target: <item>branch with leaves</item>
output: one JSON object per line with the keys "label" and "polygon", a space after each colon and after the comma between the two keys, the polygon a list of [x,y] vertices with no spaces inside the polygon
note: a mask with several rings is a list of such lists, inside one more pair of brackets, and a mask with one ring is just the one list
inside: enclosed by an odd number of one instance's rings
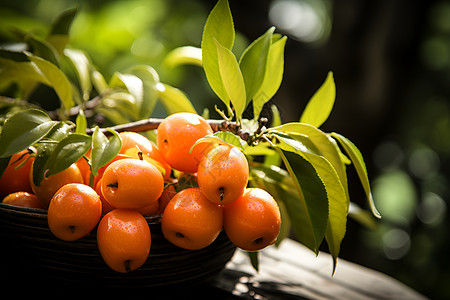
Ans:
{"label": "branch with leaves", "polygon": [[[250,162],[250,186],[264,188],[277,200],[282,213],[282,228],[277,244],[292,230],[298,241],[317,254],[324,239],[328,245],[335,265],[346,230],[350,202],[346,165],[353,164],[365,191],[370,209],[375,217],[380,216],[373,203],[367,172],[361,152],[350,140],[338,133],[326,133],[319,129],[329,116],[334,105],[336,93],[333,73],[329,72],[323,84],[309,101],[298,122],[282,123],[276,107],[272,105],[273,121],[271,125],[259,117],[263,107],[275,94],[281,85],[284,69],[284,49],[287,37],[277,34],[273,26],[249,45],[238,59],[232,51],[235,37],[234,23],[227,0],[219,0],[209,15],[203,31],[201,48],[188,46],[175,49],[167,55],[165,64],[174,67],[188,63],[203,67],[207,81],[225,109],[215,107],[224,120],[208,120],[215,133],[200,140],[231,144],[243,150]],[[121,141],[118,131],[139,131],[151,138],[162,119],[150,118],[156,105],[159,101],[169,115],[181,111],[197,113],[189,98],[180,90],[162,82],[156,70],[148,65],[133,66],[124,72],[115,72],[108,82],[82,50],[67,48],[70,24],[77,13],[75,9],[63,13],[55,22],[46,39],[39,38],[30,33],[22,42],[28,47],[22,51],[0,48],[0,78],[5,86],[9,84],[17,87],[16,98],[0,97],[0,102],[11,109],[5,114],[0,137],[0,176],[13,154],[31,147],[35,149],[33,180],[37,186],[43,178],[62,171],[91,150],[89,162],[93,175],[116,156],[120,149]],[[53,88],[61,103],[61,108],[55,112],[49,113],[27,104],[33,89],[42,84]],[[108,128],[101,128],[95,124],[97,116],[102,116],[114,125]],[[243,119],[243,113],[252,103],[254,120]],[[68,70],[77,76],[72,80],[63,70]],[[257,258],[257,254],[251,254],[252,262]]]}

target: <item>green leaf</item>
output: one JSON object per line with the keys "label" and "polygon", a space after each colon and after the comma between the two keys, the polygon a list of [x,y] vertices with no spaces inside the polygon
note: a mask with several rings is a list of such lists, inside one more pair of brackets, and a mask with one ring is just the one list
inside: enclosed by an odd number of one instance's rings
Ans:
{"label": "green leaf", "polygon": [[303,123],[292,122],[270,128],[270,130],[274,130],[286,133],[287,134],[293,133],[300,134],[307,136],[324,157],[331,163],[333,167],[336,171],[348,197],[348,190],[347,177],[345,165],[341,158],[340,152],[335,143],[334,139],[331,138],[325,133],[319,129],[309,124]]}
{"label": "green leaf", "polygon": [[39,70],[45,77],[49,84],[49,86],[53,88],[58,96],[65,110],[67,111],[74,106],[74,102],[72,96],[72,91],[71,85],[65,74],[56,66],[50,62],[39,57],[31,55],[28,55],[30,60],[37,66]]}
{"label": "green leaf", "polygon": [[165,109],[168,115],[175,113],[182,112],[189,112],[197,114],[197,113],[191,102],[182,91],[167,84],[162,83],[158,83],[156,87],[157,89],[159,98]]}
{"label": "green leaf", "polygon": [[285,150],[294,152],[301,156],[310,163],[325,186],[326,193],[328,200],[328,223],[325,237],[334,261],[335,263],[340,250],[340,245],[345,235],[349,203],[347,194],[341,181],[340,180],[338,175],[332,164],[322,155],[318,155],[310,151],[303,151],[304,144],[301,148],[298,147],[298,143],[293,142],[295,139],[278,136],[278,138],[281,142],[278,146]]}
{"label": "green leaf", "polygon": [[244,51],[239,61],[239,66],[241,70],[245,84],[246,94],[246,107],[260,88],[263,82],[266,71],[266,67],[268,60],[269,51],[272,41],[272,37],[275,27],[271,27],[269,30],[250,44]]}
{"label": "green leaf", "polygon": [[61,13],[52,24],[49,36],[47,38],[48,42],[49,42],[53,45],[60,55],[62,55],[65,47],[69,41],[69,30],[77,12],[77,8],[75,7],[67,10]]}
{"label": "green leaf", "polygon": [[235,39],[235,34],[233,21],[229,5],[227,0],[219,0],[208,16],[203,32],[201,45],[202,51],[202,61],[204,70],[208,81],[211,87],[218,97],[229,107],[229,99],[223,83],[219,67],[216,43],[216,41],[226,48],[231,50]]}
{"label": "green leaf", "polygon": [[362,154],[359,150],[350,140],[343,136],[334,132],[330,135],[337,140],[344,149],[347,154],[352,162],[357,172],[359,178],[365,191],[368,202],[374,216],[378,218],[382,218],[375,206],[372,195],[366,167]]}
{"label": "green leaf", "polygon": [[63,12],[60,14],[58,16],[52,24],[50,32],[50,35],[60,34],[64,35],[68,35],[69,33],[70,28],[73,21],[77,12],[77,7],[73,7],[75,8],[68,9]]}
{"label": "green leaf", "polygon": [[311,154],[320,155],[319,150],[315,146],[307,137],[300,135],[294,135],[292,134],[288,135],[284,133],[275,131],[271,131],[271,136],[276,138],[280,144],[277,144],[285,150],[294,152],[300,155],[307,154]]}
{"label": "green leaf", "polygon": [[12,156],[9,156],[5,157],[0,157],[0,179],[1,177],[8,166],[9,164],[9,162]]}
{"label": "green leaf", "polygon": [[134,99],[133,103],[135,107],[134,110],[137,116],[139,109],[142,104],[143,100],[143,83],[141,79],[135,75],[131,74],[124,74],[119,72],[115,72],[111,78],[109,86],[112,88],[117,88],[118,91],[125,92],[129,93]]}
{"label": "green leaf", "polygon": [[[276,148],[280,155],[285,165],[287,170],[293,181],[300,200],[299,204],[297,203],[288,203],[297,205],[291,208],[286,202],[289,213],[292,208],[296,210],[291,212],[303,213],[305,217],[301,217],[297,220],[295,217],[289,216],[294,227],[305,226],[299,233],[311,232],[314,234],[300,241],[317,254],[321,243],[325,235],[328,221],[328,200],[326,191],[323,183],[313,166],[305,159],[300,155],[297,154],[295,149],[283,150],[278,144]],[[297,235],[297,238],[302,239],[303,237]],[[298,220],[300,224],[294,225]]]}
{"label": "green leaf", "polygon": [[[0,51],[0,81],[3,85],[7,85],[11,83],[16,83],[21,91],[19,97],[26,99],[29,94],[35,87],[37,83],[41,83],[51,86],[47,79],[42,73],[36,65],[30,62],[25,52]],[[27,60],[22,60],[25,55]]]}
{"label": "green leaf", "polygon": [[159,76],[155,69],[149,66],[145,65],[136,65],[127,70],[127,72],[138,77],[142,82],[141,89],[142,87],[142,96],[138,96],[138,94],[133,94],[136,98],[138,106],[139,119],[148,118],[152,113],[157,101],[158,92],[156,86],[160,82]]}
{"label": "green leaf", "polygon": [[46,41],[41,39],[33,34],[27,33],[24,37],[24,41],[31,46],[35,55],[40,57],[49,61],[57,66],[59,65],[59,55],[56,50],[51,44]]}
{"label": "green leaf", "polygon": [[104,77],[100,72],[93,68],[92,67],[90,78],[91,76],[92,83],[96,90],[99,94],[104,93],[105,91],[108,87],[108,85]]}
{"label": "green leaf", "polygon": [[216,40],[217,51],[219,66],[220,74],[225,91],[228,98],[231,102],[235,110],[236,119],[239,122],[244,111],[246,106],[246,89],[243,76],[242,74],[235,56],[230,50],[224,47],[218,42]]}
{"label": "green leaf", "polygon": [[[108,93],[103,97],[101,105],[95,109],[99,113],[102,111],[101,113],[107,112],[106,117],[109,117],[109,113],[118,113],[124,118],[124,123],[128,122],[130,117],[133,121],[134,120],[140,119],[135,97],[129,93],[125,92],[115,92],[111,93]],[[122,122],[116,122],[117,124],[121,124]]]}
{"label": "green leaf", "polygon": [[[246,142],[244,145],[244,151],[247,156],[263,156],[270,157],[277,156],[279,157],[278,153],[266,144],[264,143],[259,143],[256,145],[248,145]],[[277,165],[275,164],[266,164],[269,165]]]}
{"label": "green leaf", "polygon": [[259,263],[258,252],[248,251],[246,251],[249,257],[252,266],[258,273],[259,269]]}
{"label": "green leaf", "polygon": [[37,153],[34,161],[32,170],[33,174],[33,181],[36,186],[39,186],[42,180],[46,177],[48,177],[46,173],[46,165],[48,160],[57,146],[59,142],[69,135],[72,126],[64,122],[58,122],[42,140],[41,140],[36,148],[37,149]]}
{"label": "green leaf", "polygon": [[328,118],[332,110],[335,100],[336,92],[335,85],[332,72],[329,72],[325,81],[319,89],[315,93],[307,104],[301,116],[300,121],[302,123],[307,123],[312,125],[316,127],[320,127]]}
{"label": "green leaf", "polygon": [[200,48],[189,46],[179,47],[174,49],[167,54],[164,59],[164,65],[170,68],[173,68],[180,65],[189,64],[193,65],[202,66],[202,49]]}
{"label": "green leaf", "polygon": [[312,250],[317,254],[327,228],[328,216],[328,201],[325,188],[320,178],[311,164],[300,156],[292,152],[282,150],[282,154],[281,156],[293,180],[300,197],[304,201],[302,201],[314,234],[314,247]]}
{"label": "green leaf", "polygon": [[265,103],[267,103],[275,94],[278,90],[281,84],[283,76],[284,70],[284,50],[287,38],[286,39],[286,35],[273,43],[270,48],[267,64],[266,70],[263,81],[259,89],[253,98],[253,102],[254,118],[259,118],[259,116]]}
{"label": "green leaf", "polygon": [[86,101],[90,99],[90,94],[92,89],[92,85],[90,76],[91,64],[87,56],[83,51],[74,49],[65,49],[64,52],[65,57],[68,59],[73,66],[76,72],[79,84],[81,88],[83,101]]}
{"label": "green leaf", "polygon": [[74,163],[84,155],[89,149],[91,145],[91,137],[85,134],[79,134],[75,133],[69,135],[58,143],[46,162],[44,168],[46,177],[56,174],[66,169]]}
{"label": "green leaf", "polygon": [[96,112],[104,116],[113,123],[116,124],[123,124],[132,121],[129,117],[125,115],[123,111],[108,108],[104,107],[96,107]]}
{"label": "green leaf", "polygon": [[52,121],[47,114],[42,111],[35,109],[30,109],[18,112],[6,119],[0,137],[0,158],[8,157],[15,153],[19,152],[26,149],[37,142],[45,136],[57,123],[56,121]]}
{"label": "green leaf", "polygon": [[0,57],[3,58],[14,61],[15,62],[29,62],[28,56],[24,53],[26,52],[10,51],[12,50],[2,49],[0,47]]}
{"label": "green leaf", "polygon": [[356,221],[360,224],[371,230],[376,230],[376,229],[378,225],[371,212],[361,208],[360,206],[353,202],[351,202],[349,208],[349,217]]}
{"label": "green leaf", "polygon": [[121,139],[118,133],[114,131],[109,129],[108,131],[113,134],[109,140],[99,129],[97,125],[94,129],[92,136],[91,161],[91,170],[94,176],[98,176],[98,170],[112,160],[119,152],[122,144]]}
{"label": "green leaf", "polygon": [[211,135],[208,135],[204,137],[197,140],[191,148],[190,153],[194,147],[198,144],[207,142],[208,143],[217,143],[219,144],[228,145],[232,147],[236,147],[243,151],[244,151],[244,147],[243,147],[245,143],[240,137],[236,135],[231,132],[225,131],[218,131]]}
{"label": "green leaf", "polygon": [[83,134],[86,133],[87,124],[87,120],[83,111],[83,110],[80,109],[76,119],[76,129],[75,133]]}

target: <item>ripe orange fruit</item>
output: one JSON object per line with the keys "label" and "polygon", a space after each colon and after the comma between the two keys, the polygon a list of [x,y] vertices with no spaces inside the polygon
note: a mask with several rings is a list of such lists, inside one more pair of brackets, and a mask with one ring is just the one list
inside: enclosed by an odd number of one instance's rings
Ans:
{"label": "ripe orange fruit", "polygon": [[134,132],[121,132],[120,134],[122,141],[122,145],[119,154],[127,154],[136,158],[134,155],[130,155],[129,149],[138,149],[145,155],[152,159],[157,161],[161,165],[165,172],[164,176],[163,174],[164,179],[168,179],[171,174],[171,168],[169,164],[165,161],[158,148],[148,139],[144,136],[138,133]]}
{"label": "ripe orange fruit", "polygon": [[2,203],[21,207],[34,208],[44,209],[44,208],[41,203],[34,194],[33,194],[26,192],[15,192],[6,196],[2,201]]}
{"label": "ripe orange fruit", "polygon": [[29,182],[31,186],[33,192],[41,202],[44,207],[48,208],[50,201],[55,193],[63,186],[70,183],[84,183],[83,177],[81,173],[75,163],[68,167],[68,168],[61,172],[50,176],[42,180],[39,186],[36,186],[33,181],[32,174],[32,167],[29,174]]}
{"label": "ripe orange fruit", "polygon": [[170,201],[164,211],[161,223],[161,227],[165,238],[175,245],[185,249],[195,250],[203,248],[211,244],[219,234],[222,228],[223,220],[222,207],[213,203],[206,199],[198,188],[190,188],[178,192]]}
{"label": "ripe orange fruit", "polygon": [[[127,158],[131,158],[129,155],[121,154],[120,153],[116,155],[112,160],[102,167],[98,169],[98,174],[99,175],[95,176],[94,183],[94,187],[96,187],[101,178],[102,178],[103,174],[108,166],[114,162],[119,160]],[[89,177],[90,175],[90,170],[89,172]]]}
{"label": "ripe orange fruit", "polygon": [[[88,163],[84,157],[81,157],[80,159],[75,162],[76,165],[79,169],[81,173],[83,178],[84,184],[89,185],[90,175],[91,172],[90,167]],[[85,155],[88,158],[90,158],[90,154],[91,150],[89,149]]]}
{"label": "ripe orange fruit", "polygon": [[97,230],[97,244],[102,257],[108,266],[115,271],[124,273],[129,272],[138,268],[146,262],[151,246],[151,234],[149,226],[144,217],[138,212],[133,210],[115,209],[104,216],[99,223]]}
{"label": "ripe orange fruit", "polygon": [[276,202],[269,193],[259,188],[247,188],[242,196],[238,199],[230,204],[224,206],[224,228],[230,240],[238,247],[247,251],[255,251],[260,250],[274,243],[280,231],[281,220],[279,208]]}
{"label": "ripe orange fruit", "polygon": [[113,206],[117,208],[130,209],[135,209],[142,208],[149,205],[158,200],[164,188],[164,180],[159,170],[153,165],[146,161],[135,159],[121,159],[110,164],[105,171],[102,178],[101,190],[106,200]]}
{"label": "ripe orange fruit", "polygon": [[153,165],[158,168],[162,175],[165,180],[170,180],[171,170],[170,166],[166,163],[163,164],[156,160],[143,153],[139,148],[135,147],[136,148],[131,148],[126,151],[125,154],[130,156],[132,158],[143,160],[147,161]]}
{"label": "ripe orange fruit", "polygon": [[238,148],[225,145],[219,145],[208,152],[202,159],[199,165],[197,175],[199,187],[206,198],[214,203],[226,205],[236,200],[243,194],[248,182],[249,171],[248,162],[244,154]]}
{"label": "ripe orange fruit", "polygon": [[159,199],[159,213],[163,213],[167,205],[170,201],[177,193],[174,185],[168,185],[164,190],[162,194]]}
{"label": "ripe orange fruit", "polygon": [[213,133],[213,131],[205,119],[198,115],[190,113],[175,113],[165,118],[158,127],[157,132],[157,145],[163,157],[167,163],[175,169],[185,172],[194,173],[197,171],[198,165],[203,155],[206,154],[210,146],[208,143],[202,143],[195,147],[191,153],[189,153],[191,148],[197,140],[205,136]]}
{"label": "ripe orange fruit", "polygon": [[101,217],[102,207],[99,195],[90,187],[86,185],[78,183],[67,184],[60,188],[53,197],[48,208],[48,224],[50,229],[55,236],[66,241],[73,241],[81,238],[88,234],[94,229]]}
{"label": "ripe orange fruit", "polygon": [[102,214],[105,214],[114,209],[115,209],[104,197],[101,191],[101,183],[102,179],[100,179],[100,180],[95,187],[95,190],[99,196],[102,203]]}
{"label": "ripe orange fruit", "polygon": [[[16,192],[23,191],[33,193],[28,179],[31,167],[34,160],[34,157],[29,154],[27,149],[18,153],[12,155],[10,159],[9,163],[3,174],[0,178],[0,199],[11,193]],[[25,162],[21,167],[20,165]]]}
{"label": "ripe orange fruit", "polygon": [[141,208],[136,209],[136,211],[137,211],[143,215],[154,215],[159,213],[159,203],[160,202],[156,201],[152,203],[151,204]]}

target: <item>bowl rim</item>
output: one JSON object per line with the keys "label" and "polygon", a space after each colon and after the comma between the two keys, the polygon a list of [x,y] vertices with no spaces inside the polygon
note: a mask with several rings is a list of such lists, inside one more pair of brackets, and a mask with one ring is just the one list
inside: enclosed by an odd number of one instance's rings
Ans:
{"label": "bowl rim", "polygon": [[[0,213],[3,209],[3,211],[8,211],[8,210],[20,215],[33,217],[38,218],[47,218],[48,216],[48,212],[46,209],[34,208],[23,207],[2,203],[0,201]],[[157,214],[155,215],[143,215],[146,220],[149,224],[160,224],[163,215],[161,214]],[[102,212],[101,219],[106,214],[103,214]]]}

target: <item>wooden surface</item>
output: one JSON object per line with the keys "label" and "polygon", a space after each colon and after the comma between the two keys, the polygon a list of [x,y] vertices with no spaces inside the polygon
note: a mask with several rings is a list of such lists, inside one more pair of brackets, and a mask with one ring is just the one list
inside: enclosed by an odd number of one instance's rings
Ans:
{"label": "wooden surface", "polygon": [[[252,268],[248,257],[244,252],[237,250],[225,269],[217,276],[212,278],[207,282],[195,285],[176,287],[166,287],[159,289],[140,289],[132,287],[117,289],[106,288],[99,282],[94,281],[88,289],[94,292],[101,292],[104,297],[110,296],[117,300],[121,295],[130,296],[136,296],[146,293],[150,295],[163,295],[151,299],[211,299],[218,300],[261,299],[278,300],[303,299],[342,299],[347,300],[356,299],[360,300],[373,299],[404,299],[413,300],[427,298],[400,282],[384,274],[341,259],[338,260],[337,269],[335,275],[331,277],[332,267],[332,260],[329,254],[321,252],[317,257],[309,250],[295,241],[285,239],[278,248],[271,246],[260,253],[260,269],[258,273]],[[68,290],[73,297],[86,296],[87,288],[76,288],[59,283],[47,282],[43,283],[35,278],[28,278],[26,269],[20,269],[13,273],[4,268],[0,267],[0,278],[4,291],[9,290],[14,291],[14,295],[36,295],[37,290],[41,295],[45,288],[45,295],[58,295],[67,296]],[[3,257],[2,265],[9,260]],[[15,265],[14,261],[10,264]]]}
{"label": "wooden surface", "polygon": [[410,300],[427,298],[389,276],[378,272],[338,258],[337,269],[335,275],[331,277],[332,267],[332,259],[328,253],[320,253],[317,257],[309,250],[295,241],[285,239],[278,248],[270,247],[260,253],[260,270],[258,274],[251,266],[247,255],[241,251],[237,251],[223,272],[211,282],[212,286],[226,293],[231,293],[235,298],[252,299],[354,299],[360,300],[369,299],[406,299]]}

